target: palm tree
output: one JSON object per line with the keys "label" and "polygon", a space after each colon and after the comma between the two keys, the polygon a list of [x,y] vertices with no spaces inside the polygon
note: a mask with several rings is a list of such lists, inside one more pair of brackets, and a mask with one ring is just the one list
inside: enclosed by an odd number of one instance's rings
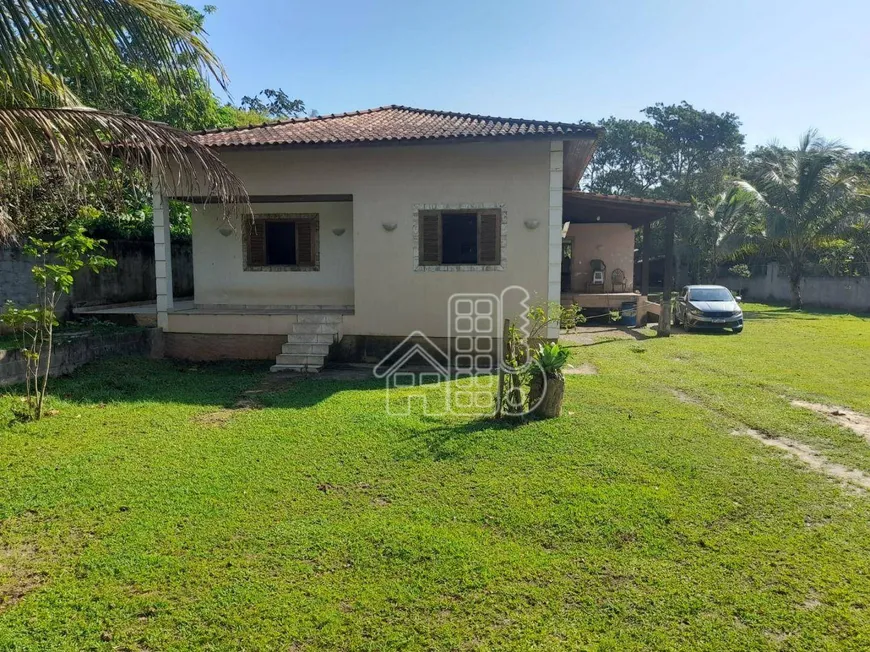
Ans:
{"label": "palm tree", "polygon": [[[183,88],[190,82],[190,66],[195,66],[201,75],[211,75],[226,89],[226,76],[220,63],[203,40],[201,30],[192,16],[173,0],[0,0],[0,183],[14,184],[20,170],[29,170],[39,174],[59,171],[72,188],[84,190],[92,180],[117,175],[119,159],[125,172],[134,169],[149,175],[155,171],[158,183],[181,182],[230,206],[247,205],[247,196],[240,181],[218,158],[183,131],[125,114],[80,106],[74,88],[80,80],[98,88],[104,78],[100,73],[120,61],[132,63],[166,83]],[[0,241],[14,236],[14,228],[5,209],[0,206]]]}
{"label": "palm tree", "polygon": [[730,250],[740,244],[744,234],[748,232],[756,216],[755,205],[755,194],[749,191],[738,182],[732,182],[728,188],[705,202],[693,201],[693,214],[702,242],[703,249],[711,254],[709,262],[711,266],[710,274],[714,283],[716,281],[719,259],[724,250]]}
{"label": "palm tree", "polygon": [[855,246],[858,263],[858,276],[870,276],[870,215],[865,214],[857,217],[855,222],[849,226],[846,232],[847,236]]}
{"label": "palm tree", "polygon": [[802,307],[801,286],[808,255],[822,239],[840,229],[856,215],[865,196],[859,191],[860,176],[847,162],[848,149],[838,143],[825,140],[819,137],[816,131],[810,130],[801,137],[798,148],[793,150],[775,146],[763,147],[755,156],[753,176],[755,183],[741,182],[740,187],[754,195],[762,210],[764,221],[761,249],[780,258],[788,266],[793,308]]}

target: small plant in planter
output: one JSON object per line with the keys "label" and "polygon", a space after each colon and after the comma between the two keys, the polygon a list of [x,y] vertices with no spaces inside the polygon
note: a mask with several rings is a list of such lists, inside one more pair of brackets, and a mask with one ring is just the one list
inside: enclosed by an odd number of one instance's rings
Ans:
{"label": "small plant in planter", "polygon": [[[568,330],[587,321],[577,305],[566,307],[556,302],[533,305],[524,316],[526,323],[526,330],[522,331],[506,319],[505,348],[502,362],[504,373],[504,382],[500,383],[498,402],[498,416],[521,418],[533,411],[538,401],[534,394],[537,387],[538,397],[545,388],[546,383],[535,381],[535,377],[540,371],[537,361],[539,349],[533,348],[546,336],[547,328],[553,324]],[[556,345],[556,349],[548,348],[549,351],[562,350],[560,368],[564,365],[567,358],[567,351]]]}
{"label": "small plant in planter", "polygon": [[568,350],[556,343],[540,343],[533,356],[536,362],[533,372],[529,394],[529,405],[533,407],[534,414],[543,418],[553,418],[561,415],[564,392],[564,377],[561,371],[566,364],[569,355]]}

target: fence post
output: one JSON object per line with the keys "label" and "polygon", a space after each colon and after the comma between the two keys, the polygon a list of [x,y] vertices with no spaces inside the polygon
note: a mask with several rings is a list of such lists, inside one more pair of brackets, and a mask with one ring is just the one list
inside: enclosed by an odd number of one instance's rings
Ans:
{"label": "fence post", "polygon": [[503,407],[505,391],[505,373],[504,368],[507,358],[507,335],[509,331],[510,323],[509,319],[505,319],[503,325],[498,366],[498,392],[496,410],[496,418],[502,418],[503,414]]}

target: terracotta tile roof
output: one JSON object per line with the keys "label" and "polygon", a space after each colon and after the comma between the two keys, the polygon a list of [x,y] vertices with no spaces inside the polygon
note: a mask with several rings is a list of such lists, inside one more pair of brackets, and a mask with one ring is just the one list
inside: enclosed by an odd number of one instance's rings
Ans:
{"label": "terracotta tile roof", "polygon": [[486,116],[419,109],[402,106],[392,105],[370,110],[305,118],[254,126],[199,132],[195,137],[204,145],[212,147],[287,146],[301,146],[444,140],[515,139],[555,137],[569,140],[597,137],[601,130],[590,124],[550,122]]}
{"label": "terracotta tile roof", "polygon": [[566,195],[580,199],[598,200],[606,202],[633,204],[641,206],[654,206],[680,208],[689,208],[692,204],[669,200],[642,198],[632,196],[594,193],[582,191],[565,191]]}

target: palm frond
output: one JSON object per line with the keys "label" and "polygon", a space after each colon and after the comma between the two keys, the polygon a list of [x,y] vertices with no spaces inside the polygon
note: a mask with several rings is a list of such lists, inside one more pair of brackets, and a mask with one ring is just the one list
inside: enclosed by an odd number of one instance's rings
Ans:
{"label": "palm frond", "polygon": [[748,196],[752,198],[752,201],[762,206],[766,205],[766,200],[763,194],[749,182],[741,179],[733,181],[735,186]]}
{"label": "palm frond", "polygon": [[[149,179],[153,171],[159,184],[169,192],[180,189],[186,194],[197,194],[222,203],[229,212],[249,212],[248,196],[240,180],[209,150],[201,145],[189,134],[162,124],[145,121],[130,115],[84,108],[0,108],[0,158],[9,168],[25,168],[41,173],[59,173],[74,191],[84,195],[88,185],[98,180],[115,178],[128,174],[130,170],[141,170]],[[0,235],[13,229],[7,214],[6,225],[0,224]]]}
{"label": "palm frond", "polygon": [[51,104],[58,104],[66,106],[75,106],[81,104],[80,100],[62,77],[55,73],[42,67],[37,63],[26,61],[21,65],[30,69],[28,80],[32,80],[32,85],[13,89],[12,86],[13,80],[0,68],[0,103],[10,100],[9,105],[17,105],[36,106],[46,99]]}
{"label": "palm frond", "polygon": [[74,71],[94,84],[100,84],[101,71],[119,60],[133,63],[154,74],[162,81],[184,88],[187,82],[186,72],[192,64],[211,74],[226,89],[227,78],[222,65],[203,40],[201,30],[195,19],[178,4],[167,0],[0,0],[0,106],[10,107],[60,103],[56,81],[60,75]]}

